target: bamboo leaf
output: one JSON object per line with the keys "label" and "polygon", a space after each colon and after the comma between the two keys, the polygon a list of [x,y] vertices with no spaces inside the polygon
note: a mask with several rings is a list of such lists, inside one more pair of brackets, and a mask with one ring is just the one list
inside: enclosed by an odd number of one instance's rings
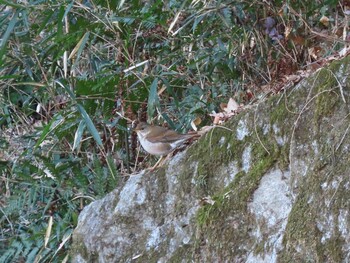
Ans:
{"label": "bamboo leaf", "polygon": [[1,37],[0,54],[0,64],[2,64],[2,58],[5,52],[6,48],[6,44],[18,20],[18,15],[19,11],[17,11],[13,16],[9,23],[5,32]]}
{"label": "bamboo leaf", "polygon": [[71,1],[71,2],[67,7],[64,13],[63,18],[65,18],[68,14],[72,8],[75,1]]}
{"label": "bamboo leaf", "polygon": [[85,121],[82,120],[79,124],[78,128],[75,133],[73,148],[73,151],[79,146],[82,138],[83,133],[85,129],[86,125]]}
{"label": "bamboo leaf", "polygon": [[148,109],[147,107],[148,120],[150,121],[153,116],[157,106],[159,106],[159,99],[157,91],[158,83],[158,78],[155,78],[152,83],[150,89],[148,100]]}
{"label": "bamboo leaf", "polygon": [[82,105],[78,104],[77,105],[78,111],[80,112],[82,116],[86,123],[88,129],[91,134],[95,140],[98,145],[101,146],[103,144],[100,136],[90,117],[89,116]]}
{"label": "bamboo leaf", "polygon": [[37,148],[46,138],[49,134],[64,122],[64,117],[63,119],[61,115],[55,115],[53,119],[45,126],[42,132],[40,137],[34,147],[35,148]]}
{"label": "bamboo leaf", "polygon": [[58,13],[57,20],[57,37],[60,38],[62,37],[63,31],[63,22],[64,14],[64,10],[63,6],[61,6]]}
{"label": "bamboo leaf", "polygon": [[115,164],[114,157],[109,154],[108,154],[106,159],[109,170],[113,178],[116,179],[117,177],[117,168]]}
{"label": "bamboo leaf", "polygon": [[77,56],[72,67],[74,70],[79,60],[81,55],[89,38],[90,34],[90,32],[86,32],[82,38],[80,40],[76,46],[75,46],[68,59],[72,59],[72,56],[73,58],[76,53],[77,55]]}
{"label": "bamboo leaf", "polygon": [[18,4],[17,4],[12,1],[0,0],[0,3],[16,8],[23,8],[26,6]]}
{"label": "bamboo leaf", "polygon": [[[98,145],[101,146],[102,146],[102,141],[97,129],[96,128],[93,123],[91,119],[86,111],[83,106],[78,103],[77,104],[77,108],[80,113],[82,116],[86,124],[89,131]],[[59,84],[60,86],[64,88],[74,102],[76,102],[76,98],[74,94],[71,90],[70,88],[65,85],[64,85],[59,81],[56,80],[55,82]]]}

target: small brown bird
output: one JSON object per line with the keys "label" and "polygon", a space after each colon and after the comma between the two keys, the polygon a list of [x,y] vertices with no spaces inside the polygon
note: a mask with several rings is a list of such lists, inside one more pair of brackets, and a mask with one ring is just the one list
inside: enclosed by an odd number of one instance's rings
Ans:
{"label": "small brown bird", "polygon": [[192,134],[180,134],[175,131],[159,126],[153,126],[148,124],[144,122],[140,122],[134,130],[136,131],[139,140],[144,150],[153,155],[157,155],[161,156],[166,155],[170,153],[175,149],[181,145],[186,141],[192,138],[200,136],[196,133]]}

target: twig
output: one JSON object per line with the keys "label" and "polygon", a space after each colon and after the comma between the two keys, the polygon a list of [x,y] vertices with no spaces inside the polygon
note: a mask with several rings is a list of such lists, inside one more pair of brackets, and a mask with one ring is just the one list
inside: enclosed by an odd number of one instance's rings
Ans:
{"label": "twig", "polygon": [[332,74],[336,80],[339,86],[340,91],[342,99],[343,99],[344,103],[346,103],[345,97],[344,95],[343,88],[335,74],[331,71],[332,70],[326,69]]}
{"label": "twig", "polygon": [[258,104],[256,109],[254,113],[254,127],[255,133],[259,142],[267,153],[270,155],[270,152],[269,151],[262,142],[257,131],[256,118],[257,108],[258,110],[259,105],[260,104]]}

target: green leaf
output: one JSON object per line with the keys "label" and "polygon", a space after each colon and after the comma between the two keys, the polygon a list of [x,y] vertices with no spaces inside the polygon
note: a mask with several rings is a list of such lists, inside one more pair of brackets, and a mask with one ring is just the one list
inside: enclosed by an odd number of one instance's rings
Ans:
{"label": "green leaf", "polygon": [[71,1],[71,2],[67,7],[65,11],[62,19],[66,17],[72,8],[75,1]]}
{"label": "green leaf", "polygon": [[75,69],[79,61],[81,55],[89,38],[90,34],[90,32],[86,32],[82,38],[78,43],[71,53],[70,58],[76,53],[77,53],[77,56],[72,67],[74,69]]}
{"label": "green leaf", "polygon": [[[81,104],[77,103],[77,108],[80,113],[85,121],[86,124],[89,131],[98,145],[101,146],[102,146],[102,141],[98,132],[91,119],[87,113],[84,108]],[[55,82],[65,89],[74,102],[76,102],[76,98],[74,94],[71,90],[70,88],[65,85],[64,85],[59,81],[56,80]]]}
{"label": "green leaf", "polygon": [[152,83],[150,89],[148,100],[148,109],[147,107],[148,121],[150,121],[151,120],[154,114],[157,107],[158,105],[159,107],[159,99],[157,91],[158,83],[158,78],[155,78]]}
{"label": "green leaf", "polygon": [[55,115],[51,121],[45,126],[42,132],[40,137],[34,147],[35,148],[37,148],[46,138],[49,134],[64,122],[64,117],[63,119],[61,115]]}
{"label": "green leaf", "polygon": [[115,161],[112,155],[110,154],[108,154],[106,159],[109,170],[114,180],[115,179],[117,178],[117,168],[115,164]]}
{"label": "green leaf", "polygon": [[18,16],[20,11],[18,10],[13,16],[9,23],[5,32],[1,37],[0,54],[0,64],[2,64],[2,58],[4,54],[6,49],[6,45],[9,38],[18,20]]}
{"label": "green leaf", "polygon": [[99,146],[102,146],[102,141],[97,129],[96,128],[93,123],[91,119],[85,110],[82,105],[78,104],[77,105],[78,111],[80,112],[82,116],[86,123],[88,129],[92,135],[96,142]]}
{"label": "green leaf", "polygon": [[76,131],[74,139],[73,150],[74,151],[80,144],[84,130],[86,126],[86,125],[85,121],[82,120],[79,124],[78,129]]}
{"label": "green leaf", "polygon": [[24,5],[20,5],[20,4],[13,3],[13,1],[0,0],[0,3],[16,8],[22,8],[26,7]]}

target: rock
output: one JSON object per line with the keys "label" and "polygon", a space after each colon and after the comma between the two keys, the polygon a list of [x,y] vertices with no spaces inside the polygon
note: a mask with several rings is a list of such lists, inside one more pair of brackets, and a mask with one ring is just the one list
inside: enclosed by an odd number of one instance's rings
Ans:
{"label": "rock", "polygon": [[349,57],[332,64],[300,82],[297,86],[256,105],[232,119],[226,126],[233,131],[217,127],[211,130],[189,149],[174,156],[166,166],[154,172],[144,172],[132,176],[104,198],[90,204],[80,213],[78,226],[74,232],[71,254],[73,262],[303,262],[348,262],[350,258],[350,184],[349,149],[350,145],[349,82]]}

